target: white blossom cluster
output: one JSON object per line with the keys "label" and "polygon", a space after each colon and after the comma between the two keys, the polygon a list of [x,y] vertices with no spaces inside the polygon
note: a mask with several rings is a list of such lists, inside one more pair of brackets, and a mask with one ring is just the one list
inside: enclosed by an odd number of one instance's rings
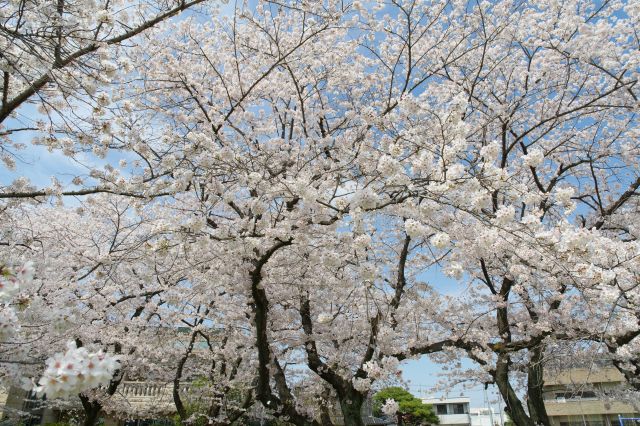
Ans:
{"label": "white blossom cluster", "polygon": [[383,379],[397,374],[399,369],[399,362],[396,358],[392,357],[388,357],[384,356],[380,362],[372,361],[367,362],[363,365],[363,369],[367,372],[368,377],[377,380]]}
{"label": "white blossom cluster", "polygon": [[32,282],[34,275],[34,269],[32,262],[27,262],[16,269],[3,266],[0,278],[0,341],[5,341],[16,333],[20,328],[18,318],[14,309],[10,304],[13,300],[14,296],[22,289],[26,288]]}
{"label": "white blossom cluster", "polygon": [[382,407],[382,412],[387,415],[389,416],[393,416],[397,413],[399,409],[399,405],[398,402],[392,399],[387,399]]}
{"label": "white blossom cluster", "polygon": [[354,377],[352,380],[353,387],[360,392],[366,393],[367,392],[371,389],[372,381],[371,379],[367,378],[362,378]]}
{"label": "white blossom cluster", "polygon": [[536,167],[542,164],[544,160],[544,153],[539,149],[531,149],[527,154],[522,157],[524,164],[529,167]]}
{"label": "white blossom cluster", "polygon": [[440,249],[442,249],[446,247],[450,244],[450,238],[448,234],[441,232],[439,233],[438,233],[432,237],[431,242],[435,248]]}
{"label": "white blossom cluster", "polygon": [[105,353],[101,351],[95,352],[90,352],[84,347],[78,348],[75,342],[71,341],[67,345],[66,352],[56,354],[47,360],[47,367],[36,388],[37,392],[46,394],[49,399],[70,396],[101,385],[106,385],[120,365],[117,357]]}
{"label": "white blossom cluster", "polygon": [[0,276],[0,302],[5,303],[10,302],[20,289],[29,284],[33,280],[34,274],[33,262],[26,262],[25,264],[17,268],[13,269],[6,266],[2,268]]}
{"label": "white blossom cluster", "polygon": [[425,236],[429,232],[428,228],[417,221],[412,219],[407,219],[405,222],[405,230],[407,234],[413,238],[419,238]]}
{"label": "white blossom cluster", "polygon": [[19,329],[19,325],[17,316],[13,308],[9,307],[3,307],[0,311],[0,341],[7,341],[7,339],[15,334]]}

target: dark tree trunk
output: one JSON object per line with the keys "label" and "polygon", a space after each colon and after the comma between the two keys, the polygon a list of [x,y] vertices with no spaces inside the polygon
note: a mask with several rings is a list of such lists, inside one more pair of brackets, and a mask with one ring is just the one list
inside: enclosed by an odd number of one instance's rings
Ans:
{"label": "dark tree trunk", "polygon": [[612,340],[606,340],[605,343],[609,352],[612,356],[612,361],[614,365],[625,377],[629,385],[635,390],[640,391],[640,376],[638,373],[640,370],[640,357],[636,356],[633,358],[624,362],[616,358],[618,348],[629,343],[640,335],[640,313],[636,313],[636,317],[638,318],[638,327],[636,329],[629,332]]}
{"label": "dark tree trunk", "polygon": [[345,426],[347,425],[352,426],[365,426],[362,417],[362,407],[365,399],[357,392],[348,392],[338,396]]}
{"label": "dark tree trunk", "polygon": [[333,425],[329,411],[328,407],[324,404],[321,408],[321,416],[320,420],[321,426],[333,426]]}
{"label": "dark tree trunk", "polygon": [[80,399],[82,403],[83,408],[85,417],[84,416],[83,426],[93,426],[97,423],[102,406],[98,401],[92,401],[87,397],[83,395],[80,395]]}
{"label": "dark tree trunk", "polygon": [[[628,383],[631,387],[637,391],[640,391],[640,376],[637,374],[640,370],[640,360],[634,359],[627,361],[627,363],[624,363],[619,360],[614,359],[613,363],[620,373],[624,375]],[[615,355],[615,350],[611,351],[611,353]]]}
{"label": "dark tree trunk", "polygon": [[172,394],[176,410],[181,420],[184,420],[189,416],[180,395],[180,384],[183,371],[185,365],[193,349],[197,335],[197,332],[193,332],[191,335],[187,350],[183,356],[179,361],[173,381]]}
{"label": "dark tree trunk", "polygon": [[[83,423],[84,426],[93,426],[97,423],[102,407],[101,403],[97,400],[92,400],[88,397],[82,394],[78,394],[82,404],[85,416],[85,419]],[[107,395],[111,396],[114,395],[124,376],[117,371],[115,374],[115,378],[111,379],[110,383],[106,390]],[[120,347],[116,344],[116,353],[120,353]]]}
{"label": "dark tree trunk", "polygon": [[236,413],[232,414],[226,413],[229,420],[229,424],[233,424],[243,416],[248,408],[252,405],[254,401],[253,392],[251,389],[247,394],[240,408]]}
{"label": "dark tree trunk", "polygon": [[330,390],[326,387],[322,393],[322,400],[321,404],[320,409],[321,414],[320,421],[321,426],[333,426],[333,424],[329,408],[327,404],[330,398]]}
{"label": "dark tree trunk", "polygon": [[531,361],[528,370],[527,395],[527,402],[530,417],[533,423],[537,424],[541,424],[545,426],[550,426],[550,422],[544,405],[543,390],[544,381],[543,376],[543,346],[537,346],[532,351]]}
{"label": "dark tree trunk", "polygon": [[506,404],[505,410],[515,424],[517,426],[535,426],[535,424],[527,414],[520,400],[513,389],[509,381],[508,370],[509,372],[509,360],[508,355],[500,354],[496,366],[495,381],[502,396]]}
{"label": "dark tree trunk", "polygon": [[[262,403],[265,408],[275,410],[275,417],[287,417],[287,421],[298,426],[320,426],[317,421],[298,411],[293,394],[289,388],[284,372],[275,355],[271,351],[268,331],[269,302],[265,290],[261,287],[262,277],[262,269],[274,253],[283,247],[290,245],[292,240],[277,242],[258,259],[253,260],[254,268],[250,273],[252,302],[256,334],[256,346],[258,358],[258,378],[256,388],[256,399]],[[275,380],[278,396],[274,394],[271,387],[271,379]]]}
{"label": "dark tree trunk", "polygon": [[[511,360],[508,353],[499,353],[497,359],[495,372],[493,375],[496,383],[506,405],[505,410],[514,422],[516,426],[535,426],[535,424],[531,419],[525,410],[521,401],[513,389],[509,380],[509,372],[511,364]],[[511,333],[508,315],[507,305],[497,308],[496,315],[498,330],[505,344],[511,343]],[[500,289],[499,294],[506,305],[512,287],[514,282],[511,278],[504,277]]]}
{"label": "dark tree trunk", "polygon": [[[214,419],[218,417],[220,413],[221,409],[221,403],[213,402],[212,402],[210,408],[209,406],[208,415],[209,417]],[[216,399],[216,397],[222,399],[221,398],[223,397],[221,395],[217,395],[214,398],[214,402]]]}

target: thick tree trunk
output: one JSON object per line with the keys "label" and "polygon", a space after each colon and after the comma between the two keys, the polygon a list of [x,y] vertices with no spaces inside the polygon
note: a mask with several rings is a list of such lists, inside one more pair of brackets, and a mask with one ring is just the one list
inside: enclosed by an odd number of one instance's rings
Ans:
{"label": "thick tree trunk", "polygon": [[333,424],[329,408],[327,404],[331,397],[331,393],[329,388],[326,386],[322,393],[322,400],[320,408],[321,417],[320,418],[320,422],[321,426],[333,426]]}
{"label": "thick tree trunk", "polygon": [[173,382],[172,394],[176,410],[181,420],[185,421],[188,416],[187,410],[180,396],[180,384],[184,367],[193,349],[198,332],[194,331],[191,335],[189,343],[186,351],[182,358],[179,360]]}
{"label": "thick tree trunk", "polygon": [[496,367],[495,380],[499,390],[506,404],[506,411],[515,424],[517,426],[535,426],[535,424],[527,414],[519,398],[518,398],[509,381],[508,373],[509,367],[509,360],[507,355],[503,354],[499,355]]}
{"label": "thick tree trunk", "polygon": [[365,426],[362,417],[362,407],[365,399],[357,392],[349,392],[339,396],[339,400],[345,426]]}
{"label": "thick tree trunk", "polygon": [[101,409],[99,406],[94,409],[93,409],[89,412],[84,411],[86,416],[84,422],[84,426],[93,426],[97,424],[98,418]]}
{"label": "thick tree trunk", "polygon": [[614,365],[625,377],[629,385],[636,390],[640,392],[640,376],[638,373],[640,370],[640,357],[637,356],[624,362],[616,357],[618,349],[621,346],[629,343],[640,335],[640,313],[636,313],[639,327],[613,340],[605,340],[605,343],[609,352],[612,356],[612,361]]}
{"label": "thick tree trunk", "polygon": [[[82,394],[78,394],[82,404],[85,416],[83,424],[85,426],[93,426],[97,423],[102,407],[101,403],[97,400],[92,400],[88,397]],[[120,374],[118,378],[113,378],[106,390],[107,395],[113,396],[122,380],[123,376]],[[120,347],[116,344],[116,353],[120,353]]]}
{"label": "thick tree trunk", "polygon": [[83,426],[95,426],[98,420],[100,412],[102,408],[101,404],[97,401],[92,401],[87,397],[83,395],[80,395],[81,402],[84,410],[85,417],[83,422]]}
{"label": "thick tree trunk", "polygon": [[252,405],[254,401],[253,392],[251,389],[247,394],[240,408],[236,413],[232,414],[226,413],[229,420],[229,424],[233,424],[242,417],[245,413],[248,408]]}
{"label": "thick tree trunk", "polygon": [[[209,407],[208,414],[209,417],[215,419],[219,416],[221,409],[221,405],[220,403],[212,402],[211,406]],[[222,396],[218,395],[215,396],[217,397],[222,398]]]}
{"label": "thick tree trunk", "polygon": [[320,422],[321,426],[333,426],[333,425],[329,411],[328,407],[324,404],[321,408],[321,415]]}
{"label": "thick tree trunk", "polygon": [[550,426],[550,422],[545,408],[543,394],[543,384],[544,386],[542,361],[543,355],[543,347],[539,346],[532,350],[531,362],[528,368],[527,397],[528,396],[527,402],[530,417],[533,423],[537,424],[541,424],[545,426]]}
{"label": "thick tree trunk", "polygon": [[[500,392],[506,405],[505,410],[517,426],[535,426],[535,424],[531,419],[525,410],[522,403],[512,387],[509,380],[509,371],[511,364],[510,356],[506,353],[499,353],[497,359],[495,372],[493,376]],[[511,335],[507,305],[508,298],[514,282],[511,278],[504,277],[500,289],[499,294],[506,306],[497,307],[496,316],[498,330],[505,344],[511,342],[512,333]]]}
{"label": "thick tree trunk", "polygon": [[[275,416],[280,417],[287,417],[289,422],[299,426],[320,426],[317,421],[298,411],[294,397],[287,382],[284,372],[275,355],[271,351],[268,333],[269,302],[265,290],[261,287],[262,277],[262,269],[274,253],[283,247],[290,245],[292,240],[277,242],[264,254],[260,258],[253,261],[254,269],[250,272],[252,303],[253,308],[256,334],[256,346],[258,358],[258,377],[256,389],[256,399],[262,403],[266,409],[276,409]],[[278,393],[278,397],[273,393],[270,382],[273,377]]]}

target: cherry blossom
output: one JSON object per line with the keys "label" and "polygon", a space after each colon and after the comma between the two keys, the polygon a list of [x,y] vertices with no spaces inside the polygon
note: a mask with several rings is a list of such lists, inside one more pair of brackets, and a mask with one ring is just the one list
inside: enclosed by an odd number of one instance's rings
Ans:
{"label": "cherry blossom", "polygon": [[116,357],[100,352],[90,352],[84,347],[78,348],[75,342],[68,342],[66,352],[56,354],[47,360],[47,367],[38,383],[36,391],[45,394],[50,398],[67,397],[101,385],[106,385],[111,379],[114,373],[119,367],[119,363]]}
{"label": "cherry blossom", "polygon": [[[11,45],[10,58],[24,58],[23,72],[3,61],[9,82],[3,109],[2,147],[12,159],[22,142],[14,122],[33,99],[40,111],[31,142],[74,159],[79,168],[38,187],[24,176],[3,183],[0,251],[7,266],[33,261],[34,274],[23,287],[3,278],[3,324],[16,324],[13,342],[32,342],[2,346],[11,367],[2,371],[3,379],[14,383],[25,377],[41,377],[45,359],[66,359],[60,342],[81,341],[84,359],[101,350],[118,358],[92,380],[81,380],[85,372],[63,377],[46,366],[54,395],[78,393],[89,425],[104,411],[128,415],[130,408],[116,395],[124,379],[172,382],[174,407],[183,420],[188,419],[186,381],[201,381],[210,402],[200,417],[223,424],[242,418],[254,404],[271,416],[295,424],[329,424],[328,406],[338,409],[347,424],[362,425],[360,411],[370,392],[397,374],[399,361],[427,355],[450,370],[453,380],[496,384],[516,425],[548,424],[540,380],[559,347],[606,354],[637,390],[640,359],[638,189],[638,7],[615,2],[497,2],[469,3],[438,1],[392,2],[379,7],[341,2],[262,2],[237,6],[225,17],[210,3],[198,3],[198,15],[167,19],[195,3],[166,4],[141,9],[99,4],[82,11],[77,4],[64,6],[55,32],[38,51],[21,56],[23,45]],[[39,29],[46,12],[27,10]],[[25,43],[40,36],[21,27]],[[229,392],[241,395],[232,405],[225,397]],[[474,362],[474,369],[462,369],[462,359]]]}
{"label": "cherry blossom", "polygon": [[381,408],[382,412],[388,416],[395,416],[396,414],[399,410],[399,403],[392,399],[387,399]]}

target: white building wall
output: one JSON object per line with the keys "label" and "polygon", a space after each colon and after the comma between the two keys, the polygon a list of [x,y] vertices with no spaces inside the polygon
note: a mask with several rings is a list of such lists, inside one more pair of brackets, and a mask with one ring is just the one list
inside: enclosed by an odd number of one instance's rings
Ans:
{"label": "white building wall", "polygon": [[464,425],[468,426],[471,425],[470,414],[448,414],[446,415],[438,415],[440,421],[440,425]]}
{"label": "white building wall", "polygon": [[503,426],[502,422],[502,418],[499,413],[494,411],[491,415],[488,409],[484,408],[481,409],[475,408],[471,410],[470,419],[471,417],[471,426]]}
{"label": "white building wall", "polygon": [[[441,398],[426,398],[422,399],[423,403],[434,405],[434,411],[436,411],[436,405],[446,405],[448,414],[437,414],[440,420],[440,425],[445,426],[504,426],[502,423],[502,417],[499,412],[494,411],[491,413],[488,408],[469,408],[470,398],[466,397],[450,398],[439,397]],[[459,406],[464,405],[464,414],[453,414],[454,406]]]}

